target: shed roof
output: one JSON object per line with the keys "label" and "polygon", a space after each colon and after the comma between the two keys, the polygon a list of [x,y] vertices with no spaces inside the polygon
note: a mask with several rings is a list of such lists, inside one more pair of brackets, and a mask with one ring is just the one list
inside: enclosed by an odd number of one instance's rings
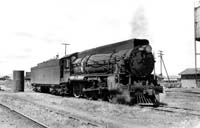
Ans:
{"label": "shed roof", "polygon": [[[180,76],[172,75],[170,75],[169,78],[169,80],[177,80],[181,78]],[[164,81],[168,81],[168,77],[165,76],[164,79]]]}
{"label": "shed roof", "polygon": [[[183,71],[178,74],[180,75],[189,75],[196,74],[195,68],[188,68]],[[200,74],[200,68],[197,69],[197,74]]]}

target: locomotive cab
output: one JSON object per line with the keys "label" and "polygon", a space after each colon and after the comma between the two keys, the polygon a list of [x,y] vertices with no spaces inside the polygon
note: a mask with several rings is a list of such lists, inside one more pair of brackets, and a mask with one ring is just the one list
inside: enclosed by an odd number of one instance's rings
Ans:
{"label": "locomotive cab", "polygon": [[69,81],[69,79],[71,75],[73,72],[73,67],[72,62],[77,58],[77,54],[79,53],[74,53],[69,55],[68,55],[62,58],[61,57],[59,64],[60,62],[60,83],[68,83]]}

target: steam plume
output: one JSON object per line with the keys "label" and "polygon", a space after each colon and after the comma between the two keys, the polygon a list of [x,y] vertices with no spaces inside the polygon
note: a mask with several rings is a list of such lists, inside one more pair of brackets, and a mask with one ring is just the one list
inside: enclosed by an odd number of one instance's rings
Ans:
{"label": "steam plume", "polygon": [[132,31],[132,32],[131,36],[135,38],[145,38],[149,36],[148,33],[148,22],[146,17],[145,16],[144,8],[143,7],[139,7],[136,11],[134,15],[131,23]]}

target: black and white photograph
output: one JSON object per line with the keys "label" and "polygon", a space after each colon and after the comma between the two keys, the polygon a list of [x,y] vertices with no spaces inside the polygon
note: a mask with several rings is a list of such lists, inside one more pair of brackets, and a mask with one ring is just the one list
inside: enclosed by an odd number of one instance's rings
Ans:
{"label": "black and white photograph", "polygon": [[0,1],[0,123],[0,128],[200,128],[200,0],[5,0]]}

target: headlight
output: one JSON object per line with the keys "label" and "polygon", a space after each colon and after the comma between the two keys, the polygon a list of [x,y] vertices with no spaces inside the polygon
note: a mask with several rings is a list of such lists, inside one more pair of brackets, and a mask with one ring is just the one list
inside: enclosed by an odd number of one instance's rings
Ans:
{"label": "headlight", "polygon": [[152,50],[151,46],[147,45],[145,45],[141,47],[137,50],[141,51],[145,51],[149,53],[153,51]]}
{"label": "headlight", "polygon": [[140,51],[144,51],[144,47],[140,47],[139,50]]}
{"label": "headlight", "polygon": [[153,51],[152,50],[151,46],[147,45],[145,47],[145,51],[149,53]]}

